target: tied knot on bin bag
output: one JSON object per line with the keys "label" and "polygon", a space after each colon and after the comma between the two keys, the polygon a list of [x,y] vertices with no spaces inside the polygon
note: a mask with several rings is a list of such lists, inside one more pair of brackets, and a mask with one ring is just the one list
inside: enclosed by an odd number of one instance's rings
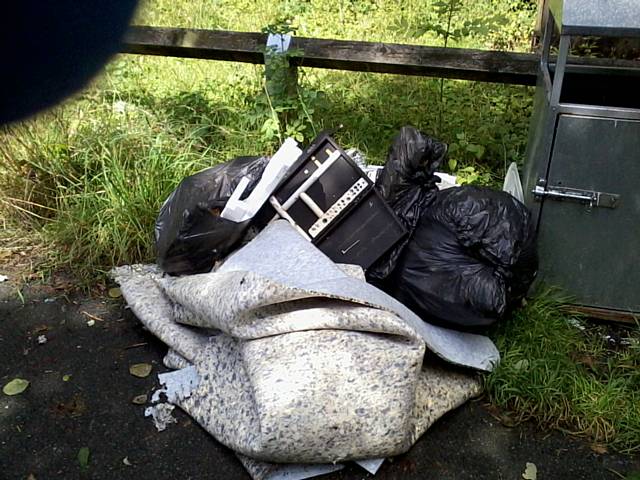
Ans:
{"label": "tied knot on bin bag", "polygon": [[[394,211],[409,232],[413,232],[425,208],[435,197],[438,191],[437,184],[439,180],[435,173],[442,163],[447,154],[448,146],[410,126],[404,126],[394,139],[388,154],[386,163],[376,182],[376,187],[384,199]],[[378,285],[391,274],[400,254],[409,241],[410,236],[398,244],[367,271],[368,280]]]}

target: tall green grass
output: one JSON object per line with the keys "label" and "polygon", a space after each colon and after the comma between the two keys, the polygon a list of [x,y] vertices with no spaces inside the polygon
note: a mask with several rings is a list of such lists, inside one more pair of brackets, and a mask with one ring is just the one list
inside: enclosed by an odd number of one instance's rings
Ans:
{"label": "tall green grass", "polygon": [[640,336],[637,328],[614,328],[615,338],[611,336],[611,326],[593,324],[562,310],[560,298],[552,291],[542,291],[524,308],[516,312],[511,318],[499,325],[493,334],[503,358],[500,366],[486,377],[487,392],[493,403],[513,411],[520,420],[532,420],[547,428],[554,428],[589,437],[592,441],[610,444],[618,450],[632,452],[640,450]]}
{"label": "tall green grass", "polygon": [[[88,281],[116,264],[154,260],[152,234],[155,215],[165,197],[185,175],[240,155],[269,154],[277,147],[278,138],[265,134],[264,126],[272,116],[264,104],[263,66],[184,59],[124,55],[116,57],[93,84],[63,105],[26,122],[3,129],[0,133],[0,216],[14,228],[35,230],[50,247],[51,263],[69,268]],[[442,99],[438,79],[307,69],[300,69],[300,86],[313,94],[302,97],[301,108],[314,114],[303,116],[303,132],[306,139],[322,129],[345,125],[336,135],[345,147],[356,147],[365,152],[372,162],[382,163],[394,133],[405,124],[414,125],[450,143],[457,170],[470,166],[482,182],[498,182],[508,162],[523,160],[531,101],[530,88],[447,80]],[[181,2],[162,0],[143,4],[135,22],[146,24],[256,31],[275,22],[290,21],[300,35],[441,45],[442,39],[430,30],[418,33],[419,26],[443,21],[435,16],[431,1],[408,0],[401,7],[388,0],[257,1]],[[526,2],[499,0],[508,23],[503,31],[464,37],[450,43],[458,46],[495,47],[508,38],[511,48],[524,49],[533,15]],[[463,24],[465,18],[483,18],[491,1],[466,2],[454,19],[452,28]],[[480,158],[464,148],[466,144],[482,145],[485,152]]]}
{"label": "tall green grass", "polygon": [[[162,104],[163,113],[149,111],[143,106],[123,100],[102,100],[93,102],[81,101],[76,104],[77,110],[62,109],[51,112],[34,121],[6,128],[1,137],[0,155],[2,159],[2,208],[7,216],[21,221],[23,228],[38,229],[45,240],[51,241],[50,259],[55,265],[68,267],[84,280],[89,281],[101,276],[112,265],[153,259],[153,226],[160,204],[183,177],[219,161],[224,139],[238,135],[237,144],[247,143],[247,136],[240,132],[217,131],[210,119],[203,119],[197,111],[197,106],[167,98]],[[193,117],[187,123],[173,115]]]}

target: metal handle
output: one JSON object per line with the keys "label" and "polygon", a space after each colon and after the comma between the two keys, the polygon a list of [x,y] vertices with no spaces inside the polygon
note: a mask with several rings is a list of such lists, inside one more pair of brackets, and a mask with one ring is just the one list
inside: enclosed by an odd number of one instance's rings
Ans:
{"label": "metal handle", "polygon": [[540,201],[545,198],[560,200],[571,200],[586,204],[590,207],[616,208],[619,203],[620,196],[616,194],[587,190],[564,187],[557,187],[547,188],[545,179],[540,179],[532,192],[536,200]]}

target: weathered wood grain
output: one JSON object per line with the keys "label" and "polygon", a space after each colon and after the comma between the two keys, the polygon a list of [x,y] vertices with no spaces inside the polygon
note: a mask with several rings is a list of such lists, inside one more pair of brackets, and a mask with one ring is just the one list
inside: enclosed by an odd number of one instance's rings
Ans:
{"label": "weathered wood grain", "polygon": [[[294,37],[289,50],[301,52],[292,59],[292,64],[300,66],[369,72],[427,76],[529,85],[535,85],[537,60],[535,55],[518,53],[394,44]],[[125,38],[121,51],[126,53],[234,61],[259,64],[264,62],[263,56],[266,34],[246,32],[217,31],[137,26],[131,28]]]}
{"label": "weathered wood grain", "polygon": [[[437,77],[512,84],[535,85],[539,59],[536,54],[384,43],[293,37],[290,47],[292,67],[299,66],[368,72]],[[231,61],[262,64],[267,35],[261,33],[187,29],[143,26],[133,26],[126,35],[120,52],[127,53]],[[571,61],[579,67],[603,67],[613,71],[618,70],[627,73],[634,69],[640,75],[640,61],[571,57]]]}

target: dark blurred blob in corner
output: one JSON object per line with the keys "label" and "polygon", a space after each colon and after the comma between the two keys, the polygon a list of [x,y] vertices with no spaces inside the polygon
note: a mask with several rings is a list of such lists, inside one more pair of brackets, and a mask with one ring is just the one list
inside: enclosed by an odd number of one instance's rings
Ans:
{"label": "dark blurred blob in corner", "polygon": [[5,3],[0,16],[0,125],[20,120],[58,103],[87,84],[90,80],[118,50],[123,36],[131,20],[138,0],[14,0]]}

